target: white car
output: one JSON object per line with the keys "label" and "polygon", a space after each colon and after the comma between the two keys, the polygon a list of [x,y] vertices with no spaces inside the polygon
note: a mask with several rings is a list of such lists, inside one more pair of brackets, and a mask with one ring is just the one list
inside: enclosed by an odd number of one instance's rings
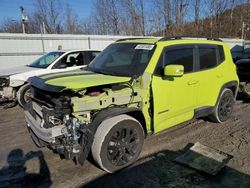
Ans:
{"label": "white car", "polygon": [[99,50],[92,50],[89,49],[85,50],[69,50],[65,51],[63,50],[50,52],[41,57],[29,65],[18,67],[12,68],[5,70],[0,71],[0,103],[11,102],[14,106],[17,100],[21,106],[22,106],[28,102],[30,94],[29,84],[27,82],[28,78],[35,76],[52,73],[62,72],[77,69],[84,67],[92,61],[100,52]]}

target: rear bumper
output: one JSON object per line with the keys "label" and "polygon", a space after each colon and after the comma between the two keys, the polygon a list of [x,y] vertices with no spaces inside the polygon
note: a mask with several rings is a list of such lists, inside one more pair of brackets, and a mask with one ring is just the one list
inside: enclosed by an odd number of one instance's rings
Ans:
{"label": "rear bumper", "polygon": [[66,130],[67,130],[65,126],[63,125],[56,126],[51,128],[46,128],[42,127],[43,123],[41,118],[38,115],[34,114],[36,113],[32,114],[27,110],[25,110],[25,117],[27,124],[27,125],[34,133],[38,138],[48,143],[55,143],[55,140],[56,138],[64,135]]}

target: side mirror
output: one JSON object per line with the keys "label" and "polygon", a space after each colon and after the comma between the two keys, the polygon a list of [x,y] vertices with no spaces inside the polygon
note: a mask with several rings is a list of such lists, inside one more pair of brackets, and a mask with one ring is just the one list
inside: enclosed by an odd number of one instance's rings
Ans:
{"label": "side mirror", "polygon": [[164,67],[164,76],[179,77],[183,76],[184,72],[184,66],[182,65],[168,65]]}

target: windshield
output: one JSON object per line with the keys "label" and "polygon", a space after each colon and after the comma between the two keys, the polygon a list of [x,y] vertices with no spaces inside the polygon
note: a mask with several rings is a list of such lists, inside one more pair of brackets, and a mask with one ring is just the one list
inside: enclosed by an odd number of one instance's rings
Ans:
{"label": "windshield", "polygon": [[114,43],[116,44],[112,44],[105,49],[102,53],[94,59],[92,63],[88,66],[88,70],[91,71],[99,73],[120,76],[129,76],[129,77],[141,75],[144,71],[153,53],[154,49],[154,45],[150,44],[127,43]]}
{"label": "windshield", "polygon": [[30,67],[41,68],[46,68],[52,63],[65,52],[51,52],[47,54],[46,54],[38,59],[39,60],[34,61],[33,63],[29,65]]}

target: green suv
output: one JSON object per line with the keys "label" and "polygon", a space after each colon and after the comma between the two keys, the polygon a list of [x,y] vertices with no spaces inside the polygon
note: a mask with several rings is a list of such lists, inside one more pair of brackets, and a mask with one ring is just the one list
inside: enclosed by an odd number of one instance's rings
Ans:
{"label": "green suv", "polygon": [[63,73],[49,74],[38,77],[32,77],[30,81],[32,92],[32,101],[25,106],[25,114],[28,128],[35,144],[40,147],[48,147],[68,159],[74,159],[82,164],[91,151],[93,157],[100,167],[106,171],[111,173],[129,165],[137,159],[141,151],[143,143],[145,137],[194,118],[207,116],[213,121],[221,123],[229,119],[234,104],[239,82],[229,48],[226,44],[217,39],[209,38],[202,38],[166,37],[161,39],[153,38],[122,39],[108,46],[87,68]]}

